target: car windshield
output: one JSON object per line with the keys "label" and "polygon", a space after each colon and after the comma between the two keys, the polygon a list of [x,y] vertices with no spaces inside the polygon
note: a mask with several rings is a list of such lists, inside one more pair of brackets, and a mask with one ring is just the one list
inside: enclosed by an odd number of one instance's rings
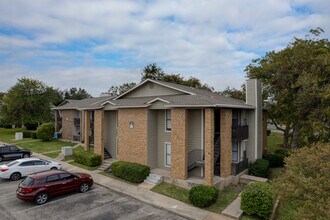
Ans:
{"label": "car windshield", "polygon": [[34,179],[30,177],[25,178],[22,182],[22,185],[27,186],[32,186],[34,183]]}
{"label": "car windshield", "polygon": [[8,162],[7,166],[10,167],[18,163],[18,161],[13,161],[9,163]]}

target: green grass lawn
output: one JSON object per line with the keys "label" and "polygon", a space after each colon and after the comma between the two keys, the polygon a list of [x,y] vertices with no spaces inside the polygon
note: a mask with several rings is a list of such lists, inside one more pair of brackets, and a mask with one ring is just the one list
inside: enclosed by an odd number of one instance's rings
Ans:
{"label": "green grass lawn", "polygon": [[20,147],[21,148],[28,149],[34,152],[39,153],[43,153],[53,151],[60,151],[62,146],[73,146],[76,144],[74,143],[67,142],[56,140],[51,141],[47,142],[44,142],[40,140],[39,140],[35,142],[20,143],[16,145]]}
{"label": "green grass lawn", "polygon": [[114,179],[124,182],[130,184],[138,186],[140,183],[136,183],[127,181],[115,176],[111,173],[107,172],[101,172],[100,174]]}
{"label": "green grass lawn", "polygon": [[15,133],[18,132],[22,132],[26,130],[25,128],[20,128],[10,129],[0,128],[0,141],[2,142],[9,143],[13,143],[18,142],[15,139]]}
{"label": "green grass lawn", "polygon": [[98,166],[94,167],[90,167],[82,164],[77,163],[73,161],[69,162],[69,164],[82,168],[90,171],[92,171],[96,170],[100,167]]}
{"label": "green grass lawn", "polygon": [[[228,205],[236,199],[239,194],[244,188],[245,184],[239,184],[235,186],[230,186],[223,189],[219,194],[218,198],[216,202],[210,206],[203,209],[217,213],[221,213]],[[172,184],[164,183],[164,182],[152,188],[151,191],[170,197],[186,203],[191,204],[188,199],[189,195],[189,190]]]}
{"label": "green grass lawn", "polygon": [[56,158],[59,154],[61,151],[57,151],[53,152],[45,153],[43,155],[47,156],[51,158]]}
{"label": "green grass lawn", "polygon": [[283,142],[283,132],[278,131],[274,131],[272,130],[270,135],[268,136],[267,137],[267,151],[269,152],[273,152],[277,149],[282,149],[281,145]]}

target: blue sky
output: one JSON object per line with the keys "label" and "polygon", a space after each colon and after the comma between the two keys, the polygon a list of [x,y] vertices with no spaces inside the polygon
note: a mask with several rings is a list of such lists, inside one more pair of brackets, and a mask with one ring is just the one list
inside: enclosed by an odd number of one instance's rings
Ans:
{"label": "blue sky", "polygon": [[244,68],[251,60],[263,56],[267,51],[283,49],[294,37],[303,37],[311,28],[322,27],[325,31],[323,37],[330,38],[330,3],[326,0],[261,0],[239,1],[211,0],[202,1],[190,0],[145,1],[140,0],[130,1],[110,1],[106,0],[96,1],[33,0],[29,1],[1,0],[0,8],[0,91],[4,92],[14,85],[18,78],[25,76],[40,80],[53,87],[63,89],[74,87],[83,87],[95,97],[108,90],[111,85],[119,85],[125,82],[139,81],[141,69],[148,64],[157,63],[165,72],[197,77],[217,90],[222,90],[227,86],[239,88],[245,79]]}

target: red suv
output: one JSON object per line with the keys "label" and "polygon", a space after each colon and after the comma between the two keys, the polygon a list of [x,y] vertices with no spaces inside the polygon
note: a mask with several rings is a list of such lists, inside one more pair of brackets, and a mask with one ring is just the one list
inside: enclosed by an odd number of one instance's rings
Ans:
{"label": "red suv", "polygon": [[60,170],[50,170],[48,171],[40,172],[29,175],[20,183],[16,192],[17,198],[28,201],[33,201],[39,205],[46,203],[50,197],[59,195],[74,191],[87,192],[93,184],[93,180],[90,174],[78,173],[73,174],[66,171]]}

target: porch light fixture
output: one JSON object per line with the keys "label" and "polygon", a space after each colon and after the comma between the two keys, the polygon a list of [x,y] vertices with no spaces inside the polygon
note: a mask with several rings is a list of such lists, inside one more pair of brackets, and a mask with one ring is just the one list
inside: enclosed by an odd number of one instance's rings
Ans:
{"label": "porch light fixture", "polygon": [[131,120],[129,125],[132,130],[134,127],[134,122],[132,121]]}

